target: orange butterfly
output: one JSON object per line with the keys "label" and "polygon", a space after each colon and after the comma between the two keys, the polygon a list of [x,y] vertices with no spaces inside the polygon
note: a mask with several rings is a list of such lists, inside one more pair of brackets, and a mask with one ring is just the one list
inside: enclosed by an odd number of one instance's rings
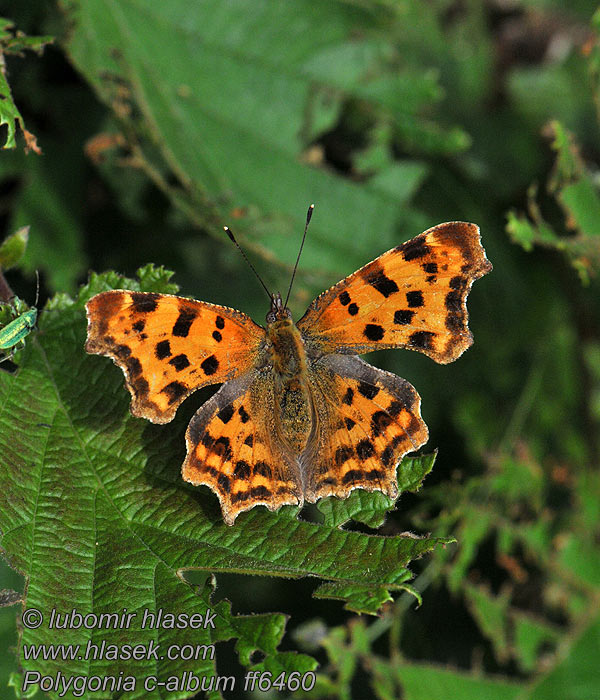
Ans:
{"label": "orange butterfly", "polygon": [[405,348],[420,351],[441,364],[457,359],[474,342],[467,325],[466,297],[474,280],[493,269],[480,242],[479,228],[471,223],[451,222],[438,225],[378,257],[316,298],[296,325],[280,294],[273,294],[264,329],[238,310],[170,295],[116,290],[98,294],[87,303],[88,329],[87,352],[109,356],[123,370],[132,398],[131,413],[157,423],[170,422],[184,399],[203,386],[223,382],[223,386],[194,414],[186,433],[187,455],[181,471],[185,481],[209,486],[219,498],[225,522],[231,526],[239,513],[261,504],[274,511],[286,504],[300,505],[332,495],[345,499],[353,489],[380,490],[392,498],[397,496],[396,468],[403,456],[425,444],[429,432],[420,415],[420,397],[408,381],[364,362],[356,355],[384,348]]}

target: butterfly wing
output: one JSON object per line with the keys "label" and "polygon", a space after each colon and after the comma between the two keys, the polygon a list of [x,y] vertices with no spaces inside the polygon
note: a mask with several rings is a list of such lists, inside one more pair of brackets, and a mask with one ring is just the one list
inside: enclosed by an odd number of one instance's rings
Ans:
{"label": "butterfly wing", "polygon": [[194,391],[206,385],[228,381],[248,371],[255,364],[261,344],[264,340],[264,330],[243,313],[229,308],[170,295],[114,290],[97,294],[87,303],[88,329],[86,352],[109,356],[124,371],[127,386],[132,394],[131,413],[157,423],[165,423],[172,420],[180,403]]}
{"label": "butterfly wing", "polygon": [[231,526],[239,513],[262,503],[273,511],[286,504],[302,504],[303,498],[300,484],[297,459],[285,448],[285,444],[278,436],[278,430],[274,422],[275,410],[274,384],[268,370],[255,370],[226,384],[195,413],[186,432],[187,455],[181,471],[183,479],[195,485],[205,485],[212,489],[219,498],[225,522]]}
{"label": "butterfly wing", "polygon": [[451,362],[462,354],[473,342],[467,323],[466,299],[473,281],[490,271],[492,267],[481,244],[478,225],[461,222],[451,222],[436,226],[382,255],[317,297],[297,325],[315,354],[330,352],[358,354],[383,348],[406,348],[419,351],[442,363]]}
{"label": "butterfly wing", "polygon": [[391,373],[375,368],[357,357],[342,355],[327,355],[314,363],[309,374],[316,412],[316,428],[312,442],[302,458],[301,465],[306,465],[306,477],[305,498],[309,503],[331,494],[344,499],[355,487],[371,491],[380,490],[394,499],[398,494],[396,472],[397,465],[405,454],[416,450],[427,441],[428,430],[420,415],[420,397],[409,382]]}

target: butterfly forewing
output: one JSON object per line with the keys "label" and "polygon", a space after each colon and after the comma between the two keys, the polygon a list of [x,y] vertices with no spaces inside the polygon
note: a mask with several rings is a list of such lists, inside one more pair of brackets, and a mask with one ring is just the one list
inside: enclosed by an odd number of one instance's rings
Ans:
{"label": "butterfly forewing", "polygon": [[466,298],[474,280],[486,274],[491,268],[480,242],[479,228],[473,223],[449,222],[435,227],[382,255],[322,294],[312,303],[298,325],[309,345],[314,344],[315,352],[363,353],[383,348],[405,348],[420,351],[442,364],[458,358],[473,342],[467,323]]}
{"label": "butterfly forewing", "polygon": [[164,423],[171,420],[182,401],[194,391],[204,386],[230,380],[249,370],[255,362],[259,347],[264,338],[264,330],[243,313],[229,308],[170,295],[114,290],[95,295],[87,304],[88,328],[87,352],[110,356],[124,371],[127,385],[132,395],[131,411],[134,415],[146,418],[156,423]]}

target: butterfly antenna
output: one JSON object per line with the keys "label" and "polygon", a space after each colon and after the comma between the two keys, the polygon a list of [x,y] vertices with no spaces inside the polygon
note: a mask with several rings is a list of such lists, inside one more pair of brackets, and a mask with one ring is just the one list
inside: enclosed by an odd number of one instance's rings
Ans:
{"label": "butterfly antenna", "polygon": [[311,204],[308,209],[306,219],[303,236],[297,257],[294,267],[289,287],[284,306],[287,307],[288,302],[301,255],[306,237],[308,227],[312,217],[313,210],[315,205]]}
{"label": "butterfly antenna", "polygon": [[252,270],[269,297],[270,301],[272,299],[272,295],[269,291],[267,287],[262,279],[235,238],[228,226],[224,226],[224,230],[230,239],[238,249]]}
{"label": "butterfly antenna", "polygon": [[34,306],[37,308],[39,299],[39,272],[40,271],[36,270],[36,281],[37,279],[36,288],[36,298]]}

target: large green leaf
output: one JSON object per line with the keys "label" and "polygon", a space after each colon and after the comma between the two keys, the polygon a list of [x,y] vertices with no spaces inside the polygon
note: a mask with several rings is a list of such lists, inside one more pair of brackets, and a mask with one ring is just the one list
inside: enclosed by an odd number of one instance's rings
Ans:
{"label": "large green leaf", "polygon": [[34,150],[37,154],[41,152],[37,144],[35,136],[27,130],[22,116],[12,97],[10,86],[7,79],[4,54],[20,54],[27,49],[41,53],[45,45],[52,42],[52,37],[29,37],[20,32],[15,32],[14,24],[9,20],[0,17],[0,126],[6,125],[7,129],[5,142],[2,148],[15,148],[17,127],[21,129],[26,142],[26,150]]}
{"label": "large green leaf", "polygon": [[[0,481],[3,485],[0,513],[1,547],[10,564],[28,578],[24,608],[35,608],[44,614],[44,623],[37,629],[23,627],[18,651],[23,669],[53,675],[60,670],[71,675],[125,675],[165,677],[188,670],[198,675],[215,673],[214,661],[149,660],[123,661],[76,659],[71,662],[27,659],[24,652],[33,644],[135,644],[159,643],[162,651],[172,644],[195,643],[206,644],[236,636],[241,663],[248,664],[251,650],[259,649],[265,656],[261,669],[309,670],[315,663],[308,657],[279,653],[276,647],[285,627],[281,615],[235,618],[225,604],[211,605],[209,585],[193,590],[182,577],[190,569],[295,578],[314,575],[325,582],[317,595],[343,600],[353,610],[375,613],[392,592],[405,589],[411,576],[406,564],[448,539],[372,536],[339,529],[342,520],[321,524],[296,519],[296,509],[287,507],[275,515],[260,507],[240,516],[232,528],[224,524],[215,496],[208,490],[185,486],[179,474],[184,455],[184,433],[190,409],[168,426],[157,427],[130,415],[121,372],[106,359],[84,354],[85,323],[83,303],[91,294],[113,286],[164,292],[174,291],[167,272],[149,266],[140,271],[141,283],[114,275],[94,276],[74,304],[59,298],[41,315],[39,332],[29,337],[16,375],[0,373]],[[53,607],[62,614],[75,608],[81,613],[135,612],[138,616],[129,629],[61,629],[60,639],[47,623]],[[218,611],[214,630],[139,629],[143,612],[203,613],[207,607]],[[140,691],[130,697],[187,697],[164,689],[146,694]],[[420,477],[405,480],[414,488]]]}
{"label": "large green leaf", "polygon": [[414,123],[418,111],[440,97],[433,73],[417,69],[399,71],[392,59],[393,43],[381,31],[379,14],[346,2],[314,3],[304,0],[291,3],[249,0],[157,3],[152,0],[68,0],[69,40],[66,48],[74,63],[139,140],[136,155],[158,182],[166,183],[168,168],[187,193],[170,192],[196,222],[217,233],[217,223],[231,223],[235,211],[237,228],[249,236],[249,242],[268,258],[291,263],[290,241],[297,241],[306,207],[311,201],[319,205],[305,249],[304,268],[338,274],[348,272],[421,228],[424,218],[404,207],[405,197],[421,180],[423,169],[410,162],[392,162],[387,156],[380,178],[358,184],[311,164],[307,149],[314,138],[332,126],[344,101],[350,97],[366,101],[390,123]]}
{"label": "large green leaf", "polygon": [[529,694],[522,696],[530,700],[588,700],[598,696],[598,660],[600,656],[600,621],[597,615],[589,625],[580,630],[563,644],[561,657],[558,664],[534,686]]}

